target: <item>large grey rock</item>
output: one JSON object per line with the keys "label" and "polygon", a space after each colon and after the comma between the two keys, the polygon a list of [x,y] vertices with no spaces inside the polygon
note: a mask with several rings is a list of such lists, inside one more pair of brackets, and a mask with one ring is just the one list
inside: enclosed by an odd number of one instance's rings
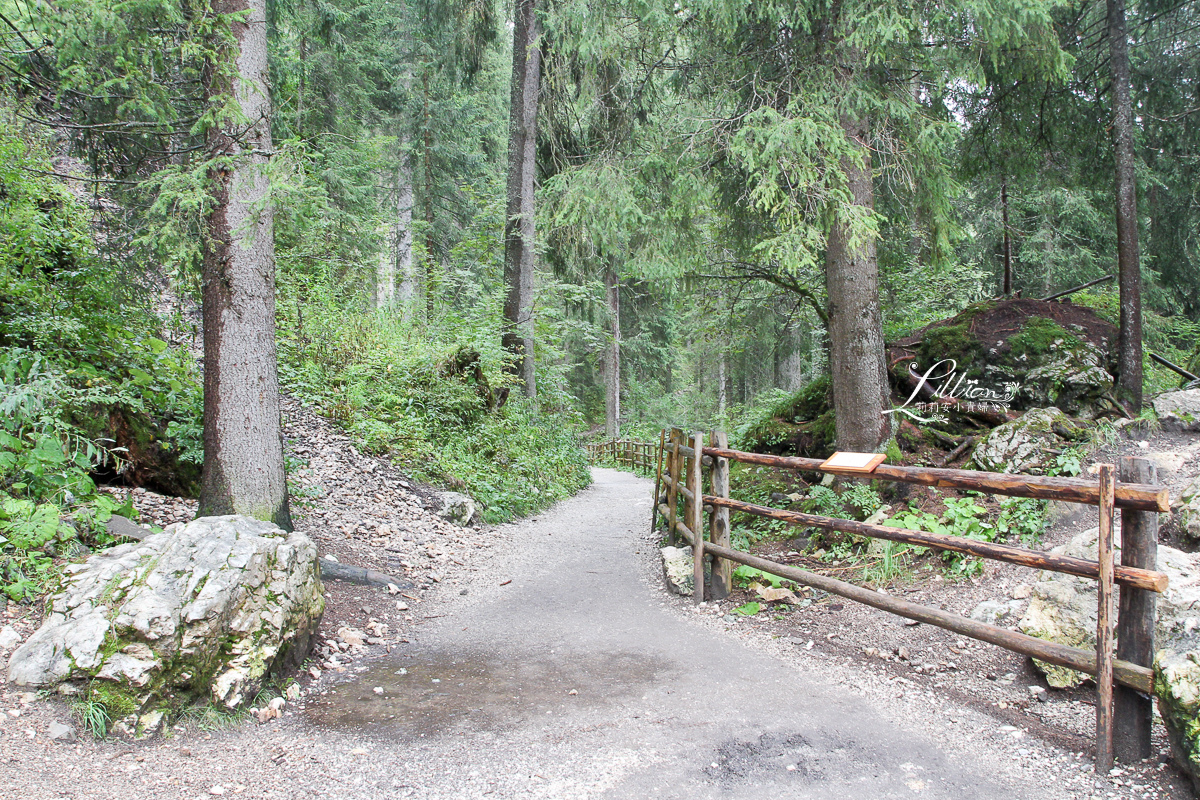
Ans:
{"label": "large grey rock", "polygon": [[693,595],[694,585],[694,565],[693,552],[690,546],[680,548],[671,546],[667,546],[660,549],[663,562],[664,579],[669,590],[678,594],[689,597]]}
{"label": "large grey rock", "polygon": [[[1051,572],[1041,572],[1033,585],[1030,604],[1018,627],[1025,633],[1041,638],[1091,650],[1095,648],[1097,600],[1097,581]],[[1189,554],[1170,547],[1158,545],[1158,569],[1169,575],[1168,589],[1158,597],[1156,609],[1156,650],[1200,651],[1200,554]],[[1094,527],[1075,536],[1068,544],[1054,548],[1050,552],[1093,560],[1097,558],[1098,528]],[[1079,685],[1088,676],[1073,670],[1036,661],[1051,686],[1062,688]]]}
{"label": "large grey rock", "polygon": [[1104,354],[1089,344],[1080,341],[1074,345],[1061,338],[1052,344],[1043,362],[1026,373],[1022,382],[1027,395],[1038,405],[1069,409],[1076,416],[1094,420],[1101,412],[1111,408],[1111,402],[1106,400],[1105,395],[1111,393],[1114,383],[1113,377],[1103,366]]}
{"label": "large grey rock", "polygon": [[978,469],[996,472],[1042,474],[1055,458],[1051,450],[1061,450],[1065,439],[1078,437],[1082,432],[1058,407],[1031,409],[1015,420],[995,428],[975,449],[973,460]]}
{"label": "large grey rock", "polygon": [[233,709],[254,696],[267,676],[289,663],[302,661],[324,608],[315,544],[305,534],[285,532],[272,524],[238,516],[204,517],[136,543],[120,545],[67,568],[62,591],[51,598],[45,623],[9,658],[8,679],[20,686],[49,687],[64,681],[91,681],[89,692],[101,687],[101,697],[121,696],[123,708],[133,707],[147,720],[154,711],[172,710],[202,699]]}
{"label": "large grey rock", "polygon": [[1177,509],[1179,516],[1180,527],[1187,536],[1193,539],[1200,539],[1200,476],[1195,476],[1181,492],[1177,505]]}
{"label": "large grey rock", "polygon": [[461,526],[466,526],[471,524],[477,514],[477,506],[472,498],[459,492],[445,491],[437,494],[441,507],[437,512],[442,518]]}
{"label": "large grey rock", "polygon": [[1163,393],[1154,398],[1153,407],[1160,423],[1165,430],[1195,432],[1200,431],[1200,389],[1189,389]]}

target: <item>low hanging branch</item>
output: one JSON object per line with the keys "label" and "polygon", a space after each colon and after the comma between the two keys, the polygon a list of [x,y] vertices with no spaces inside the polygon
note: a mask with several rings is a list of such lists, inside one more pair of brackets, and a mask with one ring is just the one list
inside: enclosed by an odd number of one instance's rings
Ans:
{"label": "low hanging branch", "polygon": [[1113,280],[1114,276],[1111,274],[1105,276],[1074,287],[1040,299],[1045,302],[1050,301],[1073,294],[1082,290],[1098,284]]}
{"label": "low hanging branch", "polygon": [[1156,353],[1150,352],[1149,355],[1152,360],[1161,365],[1175,372],[1190,381],[1195,381],[1200,380],[1200,378],[1187,370],[1169,361]]}

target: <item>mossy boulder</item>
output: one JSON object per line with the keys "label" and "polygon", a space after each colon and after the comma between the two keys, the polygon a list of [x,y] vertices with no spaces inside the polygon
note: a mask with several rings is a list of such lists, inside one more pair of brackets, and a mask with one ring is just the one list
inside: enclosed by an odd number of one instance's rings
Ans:
{"label": "mossy boulder", "polygon": [[[86,562],[68,567],[63,589],[49,600],[47,617],[40,629],[9,658],[9,680],[20,686],[47,688],[68,684],[86,684],[85,691],[114,714],[137,716],[142,729],[185,706],[207,701],[232,710],[253,698],[267,677],[303,660],[324,608],[316,546],[307,536],[244,516],[204,517],[133,544],[122,545],[90,557]],[[61,687],[67,694],[81,691],[78,685]]]}
{"label": "mossy boulder", "polygon": [[[1200,554],[1186,553],[1160,544],[1158,548],[1157,569],[1167,574],[1170,584],[1157,600],[1155,630],[1155,691],[1160,712],[1171,742],[1173,758],[1192,778],[1200,790],[1200,761]],[[1018,625],[1021,631],[1032,636],[1093,651],[1095,647],[1097,585],[1094,580],[1052,572],[1042,572],[1034,584],[1029,607]],[[1076,535],[1067,545],[1055,548],[1050,552],[1092,560],[1097,558],[1098,527]],[[1063,688],[1076,686],[1090,678],[1082,673],[1035,660],[1035,665],[1044,673],[1051,687]]]}
{"label": "mossy boulder", "polygon": [[1091,419],[1114,409],[1111,399],[1115,362],[1116,327],[1087,308],[1063,302],[1017,299],[983,301],[969,306],[954,317],[934,323],[889,345],[888,359],[897,393],[907,398],[915,384],[913,376],[924,374],[936,364],[953,362],[953,377],[946,378],[947,368],[936,369],[938,392],[970,401],[964,390],[972,385],[1004,395],[1013,384],[1016,392],[1007,405],[1015,410],[1054,406],[1073,416]]}
{"label": "mossy boulder", "polygon": [[996,427],[981,441],[974,451],[973,464],[979,469],[987,471],[1013,473],[1043,474],[1068,442],[1083,438],[1084,430],[1057,408],[1031,409],[1015,420]]}
{"label": "mossy boulder", "polygon": [[1200,432],[1200,389],[1188,389],[1162,393],[1154,398],[1153,407],[1160,423],[1165,430],[1179,432]]}

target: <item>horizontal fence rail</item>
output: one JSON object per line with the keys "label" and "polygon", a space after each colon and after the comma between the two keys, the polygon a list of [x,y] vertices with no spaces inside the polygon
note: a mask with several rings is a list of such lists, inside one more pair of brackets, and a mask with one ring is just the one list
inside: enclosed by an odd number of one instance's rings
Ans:
{"label": "horizontal fence rail", "polygon": [[[1036,499],[1055,500],[1099,506],[1099,484],[1085,479],[1048,477],[951,469],[895,466],[881,464],[870,474],[870,478],[945,488],[973,490],[985,493]],[[726,458],[734,461],[798,471],[818,472],[848,476],[862,476],[859,472],[836,468],[822,469],[822,460],[817,459],[750,453],[725,448],[705,447],[702,451],[708,455]],[[1115,503],[1117,508],[1161,512],[1170,512],[1168,487],[1123,483],[1118,485]]]}
{"label": "horizontal fence rail", "polygon": [[[718,496],[704,495],[702,500],[707,504],[726,507],[732,510],[795,524],[950,551],[1093,579],[1099,578],[1099,562],[1079,558],[1032,550],[1020,547],[950,535],[911,530],[770,508]],[[1167,588],[1168,579],[1165,573],[1125,566],[1116,566],[1114,570],[1115,580],[1121,584],[1161,593]]]}
{"label": "horizontal fence rail", "polygon": [[[656,461],[652,528],[661,514],[672,543],[681,538],[692,546],[694,562],[694,600],[705,600],[705,559],[712,560],[709,590],[714,600],[727,596],[732,588],[732,563],[739,563],[835,595],[1094,676],[1097,683],[1097,770],[1109,770],[1114,752],[1128,762],[1150,755],[1150,735],[1154,600],[1169,585],[1167,576],[1156,569],[1157,512],[1169,510],[1167,488],[1156,484],[1153,468],[1143,459],[1122,459],[1120,482],[1112,465],[1099,465],[1100,479],[1058,478],[881,464],[870,472],[825,467],[822,460],[744,452],[729,448],[725,434],[713,431],[706,447],[701,434],[672,429],[661,434]],[[1045,640],[916,603],[734,549],[729,542],[730,513],[735,511],[785,522],[960,553],[1099,581],[1096,648],[1094,652]],[[1100,529],[1097,560],[1081,559],[1009,545],[772,508],[730,498],[728,464],[732,461],[781,469],[976,491],[984,493],[1098,506]],[[1122,564],[1115,564],[1111,541],[1115,509],[1122,509]],[[1121,586],[1121,619],[1116,632],[1123,658],[1114,657],[1113,584]],[[703,470],[709,468],[712,493],[704,493]],[[705,542],[703,513],[710,513],[709,536]]]}

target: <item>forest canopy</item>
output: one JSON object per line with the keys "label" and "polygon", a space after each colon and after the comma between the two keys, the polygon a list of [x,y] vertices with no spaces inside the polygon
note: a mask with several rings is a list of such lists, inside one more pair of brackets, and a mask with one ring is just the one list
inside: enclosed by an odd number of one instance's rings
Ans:
{"label": "forest canopy", "polygon": [[[264,118],[246,117],[234,46],[251,21],[246,5],[155,0],[119,4],[0,0],[0,102],[3,112],[5,344],[11,354],[45,340],[47,325],[96,332],[86,314],[159,314],[167,328],[128,327],[178,349],[197,345],[197,306],[216,199],[213,180],[243,157],[259,158],[266,185],[251,207],[270,210],[281,383],[357,429],[363,441],[398,454],[450,483],[474,481],[514,508],[533,507],[549,484],[528,475],[512,486],[477,477],[491,445],[448,458],[442,422],[549,425],[548,430],[652,432],[666,424],[733,428],[779,399],[831,376],[834,404],[842,390],[889,404],[885,346],[986,298],[1045,296],[1110,274],[1119,279],[1071,296],[1113,322],[1144,372],[1137,391],[1172,387],[1176,377],[1145,359],[1120,302],[1134,275],[1145,315],[1145,346],[1185,366],[1194,358],[1199,273],[1195,189],[1198,54],[1195,5],[1155,1],[1122,4],[1120,32],[1103,3],[985,0],[927,3],[544,0],[296,0],[265,5]],[[79,301],[53,321],[31,309],[84,286],[112,298],[106,309]],[[91,364],[111,358],[64,332],[62,349]],[[1121,162],[1119,87],[1129,96],[1129,158]],[[874,297],[856,297],[843,277],[866,266]],[[379,397],[369,390],[389,364],[401,385]],[[196,431],[171,398],[162,423]],[[1118,234],[1119,194],[1135,191],[1124,234]],[[243,155],[212,147],[222,129]],[[263,126],[262,147],[246,146],[244,132]],[[435,390],[453,374],[467,394]],[[891,434],[884,426],[863,441],[872,447]],[[1135,372],[1124,360],[1113,369],[1119,382]],[[838,322],[866,318],[868,335]]]}

